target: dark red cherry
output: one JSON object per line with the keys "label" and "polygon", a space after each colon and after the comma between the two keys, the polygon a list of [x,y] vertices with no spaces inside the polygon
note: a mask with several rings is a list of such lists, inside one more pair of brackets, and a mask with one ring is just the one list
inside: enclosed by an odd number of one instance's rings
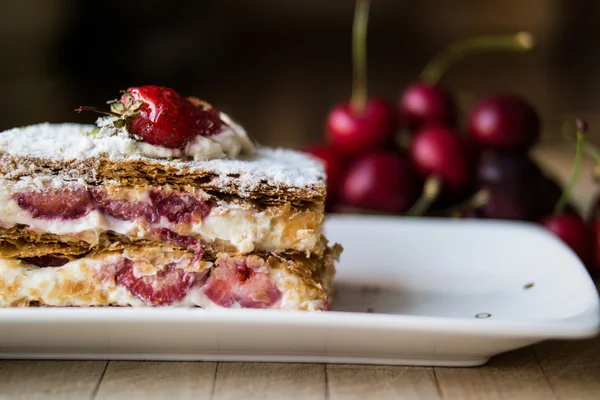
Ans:
{"label": "dark red cherry", "polygon": [[454,100],[450,94],[438,85],[424,82],[417,82],[406,88],[399,99],[398,106],[399,117],[401,125],[406,128],[412,133],[430,123],[440,123],[451,127],[455,125],[456,121],[457,108]]}
{"label": "dark red cherry", "polygon": [[372,97],[367,100],[364,110],[360,112],[354,111],[350,102],[337,105],[330,113],[327,119],[326,130],[328,141],[335,147],[347,155],[357,155],[377,148],[391,141],[396,129],[396,123],[393,108],[383,98]]}
{"label": "dark red cherry", "polygon": [[600,196],[597,196],[592,202],[592,208],[589,215],[588,227],[591,237],[590,236],[591,244],[591,256],[588,268],[591,272],[600,274]]}
{"label": "dark red cherry", "polygon": [[344,170],[346,164],[346,160],[342,153],[337,149],[329,145],[314,145],[305,149],[304,151],[320,160],[324,164],[327,181],[327,205],[332,206],[336,202],[340,178]]}
{"label": "dark red cherry", "polygon": [[453,129],[437,124],[433,124],[425,127],[416,133],[411,142],[409,152],[412,163],[423,178],[434,176],[439,178],[442,184],[442,191],[453,197],[463,194],[471,183],[471,168],[468,150],[464,141]]}
{"label": "dark red cherry", "polygon": [[350,165],[340,184],[340,199],[346,205],[363,209],[384,212],[404,212],[412,206],[419,194],[419,180],[407,157],[389,151],[376,151],[364,155]]}
{"label": "dark red cherry", "polygon": [[540,135],[540,118],[532,105],[520,97],[512,94],[502,94],[489,97],[476,104],[469,117],[468,130],[471,137],[479,146],[490,149],[521,152],[529,150],[537,141]]}
{"label": "dark red cherry", "polygon": [[558,237],[574,251],[584,263],[588,264],[591,253],[591,233],[583,219],[578,214],[571,212],[558,215],[554,215],[543,218],[540,222],[544,227],[553,233]]}

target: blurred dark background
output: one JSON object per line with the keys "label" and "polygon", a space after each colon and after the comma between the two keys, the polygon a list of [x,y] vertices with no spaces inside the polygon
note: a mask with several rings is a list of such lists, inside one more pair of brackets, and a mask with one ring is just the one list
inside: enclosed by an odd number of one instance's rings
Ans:
{"label": "blurred dark background", "polygon": [[[263,144],[298,147],[321,139],[324,118],[333,104],[349,96],[351,84],[350,37],[354,0],[247,0],[141,1],[3,0],[0,15],[0,129],[46,121],[92,122],[96,116],[72,112],[80,104],[100,106],[129,86],[151,84],[171,86],[183,94],[201,97],[230,114]],[[600,59],[599,30],[600,2],[593,0],[563,1],[556,0],[452,1],[373,0],[368,40],[370,91],[395,100],[403,87],[417,76],[426,62],[451,41],[472,35],[510,33],[528,29],[536,36],[537,48],[529,54],[491,54],[470,58],[453,67],[442,82],[456,93],[465,111],[480,97],[499,91],[514,91],[534,102],[544,119],[544,139],[560,136],[561,121],[576,114],[589,120],[593,136],[600,140],[600,118],[596,111],[600,106]]]}

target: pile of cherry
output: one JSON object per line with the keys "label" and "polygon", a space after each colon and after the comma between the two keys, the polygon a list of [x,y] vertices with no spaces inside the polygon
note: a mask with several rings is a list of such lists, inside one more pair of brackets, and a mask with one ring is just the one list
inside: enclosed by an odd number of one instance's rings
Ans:
{"label": "pile of cherry", "polygon": [[439,79],[452,63],[468,54],[486,51],[526,51],[533,45],[531,36],[522,32],[516,35],[475,37],[452,44],[426,66],[418,81],[411,84],[401,93],[395,106],[380,96],[368,96],[366,86],[366,33],[369,0],[357,0],[353,32],[354,81],[351,99],[334,107],[326,118],[325,143],[311,146],[305,150],[325,163],[328,187],[327,212],[383,213],[399,215],[518,220],[536,222],[553,232],[574,250],[591,271],[600,271],[600,213],[593,212],[587,222],[569,203],[569,196],[578,174],[584,147],[585,122],[577,119],[573,124],[576,140],[576,159],[570,182],[563,188],[552,178],[543,172],[528,154],[541,135],[541,120],[534,106],[518,94],[503,93],[481,98],[467,114],[466,124],[459,121],[459,107],[451,92],[440,85]]}

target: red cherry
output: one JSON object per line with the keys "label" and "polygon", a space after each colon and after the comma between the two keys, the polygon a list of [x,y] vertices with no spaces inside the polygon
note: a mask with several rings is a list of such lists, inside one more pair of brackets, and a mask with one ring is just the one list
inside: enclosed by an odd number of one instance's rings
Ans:
{"label": "red cherry", "polygon": [[506,94],[501,94],[484,99],[476,104],[469,117],[468,129],[471,137],[479,146],[490,149],[514,151],[528,151],[537,141],[540,134],[540,119],[532,105],[516,95]]}
{"label": "red cherry", "polygon": [[410,145],[409,153],[412,162],[422,177],[436,176],[442,182],[442,189],[452,196],[462,195],[471,183],[471,173],[469,155],[466,145],[462,138],[452,129],[437,124],[427,126],[416,133]]}
{"label": "red cherry", "polygon": [[315,145],[305,149],[304,151],[324,162],[327,179],[327,204],[330,208],[337,200],[337,196],[340,179],[345,167],[346,161],[342,153],[336,148],[326,145]]}
{"label": "red cherry", "polygon": [[581,166],[582,156],[584,151],[585,133],[587,130],[587,125],[585,121],[578,118],[575,121],[577,142],[575,159],[570,178],[554,208],[554,214],[541,220],[540,223],[566,243],[579,257],[584,264],[588,265],[592,256],[592,250],[591,233],[589,228],[581,216],[574,211],[567,208],[573,188],[578,178],[578,173]]}
{"label": "red cherry", "polygon": [[591,244],[592,250],[591,259],[588,267],[590,271],[594,271],[600,274],[600,196],[597,196],[593,202],[593,207],[590,213],[588,228],[591,234]]}
{"label": "red cherry", "polygon": [[329,142],[334,146],[349,155],[356,155],[379,147],[392,141],[396,126],[395,118],[393,109],[383,98],[372,97],[367,100],[363,113],[356,113],[349,102],[337,105],[329,114],[326,124],[326,132]]}
{"label": "red cherry", "polygon": [[439,123],[450,126],[454,126],[456,121],[456,105],[454,100],[450,94],[438,85],[422,82],[418,82],[409,86],[401,95],[398,106],[399,112],[399,117],[402,125],[412,132],[416,131],[429,123]]}
{"label": "red cherry", "polygon": [[590,232],[583,219],[577,213],[568,213],[560,215],[550,216],[543,219],[540,222],[544,227],[553,233],[571,248],[579,257],[583,263],[588,263],[591,253]]}
{"label": "red cherry", "polygon": [[600,220],[596,219],[591,222],[589,226],[591,237],[592,244],[591,245],[592,249],[592,253],[590,262],[588,265],[589,270],[596,273],[600,273]]}
{"label": "red cherry", "polygon": [[380,150],[363,155],[349,167],[340,184],[340,198],[343,203],[350,206],[376,211],[387,212],[404,212],[412,206],[418,195],[418,178],[408,159],[398,154],[386,151]]}

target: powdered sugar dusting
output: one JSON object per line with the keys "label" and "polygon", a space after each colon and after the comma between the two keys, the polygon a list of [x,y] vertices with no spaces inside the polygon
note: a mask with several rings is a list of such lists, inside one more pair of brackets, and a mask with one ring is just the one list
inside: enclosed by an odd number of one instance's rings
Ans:
{"label": "powdered sugar dusting", "polygon": [[[261,185],[292,188],[323,187],[325,183],[324,167],[321,162],[303,153],[288,149],[257,146],[254,153],[250,155],[241,155],[234,159],[221,158],[217,159],[196,161],[169,160],[149,157],[138,151],[138,142],[125,135],[105,136],[96,134],[96,126],[70,123],[57,124],[44,123],[20,128],[16,128],[0,133],[0,151],[15,157],[26,157],[52,161],[79,161],[101,157],[116,161],[139,160],[154,164],[174,167],[186,174],[202,171],[212,173],[216,176],[216,182],[225,185],[235,183],[241,192],[254,190]],[[101,179],[95,171],[88,171],[89,175]],[[60,173],[71,175],[66,170]]]}

